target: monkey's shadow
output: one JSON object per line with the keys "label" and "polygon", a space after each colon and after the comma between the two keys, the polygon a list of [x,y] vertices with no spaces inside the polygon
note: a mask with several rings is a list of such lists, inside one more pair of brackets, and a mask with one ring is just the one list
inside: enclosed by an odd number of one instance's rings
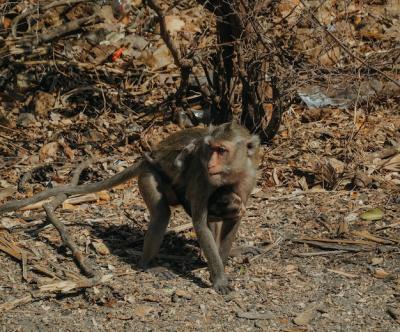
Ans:
{"label": "monkey's shadow", "polygon": [[[179,276],[196,283],[199,287],[206,288],[210,287],[203,280],[195,276],[192,271],[195,269],[207,266],[200,256],[200,252],[197,241],[185,238],[181,235],[177,233],[169,233],[164,238],[160,251],[160,257],[156,257],[152,266],[158,266],[165,267],[170,271]],[[138,270],[142,270],[137,266],[141,257],[137,253],[142,251],[143,241],[145,233],[140,227],[134,223],[129,225],[123,225],[119,226],[113,225],[92,225],[92,231],[94,236],[103,240],[110,250],[111,254],[117,256],[123,261],[131,265]],[[170,279],[164,278],[160,274],[159,278]],[[172,257],[163,257],[167,255]]]}

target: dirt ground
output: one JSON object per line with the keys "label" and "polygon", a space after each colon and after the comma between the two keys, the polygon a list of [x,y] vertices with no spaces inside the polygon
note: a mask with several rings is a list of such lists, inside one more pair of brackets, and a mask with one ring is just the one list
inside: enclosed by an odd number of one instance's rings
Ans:
{"label": "dirt ground", "polygon": [[[53,227],[44,224],[44,214],[39,210],[5,214],[1,220],[3,239],[28,252],[33,258],[27,262],[27,271],[23,273],[21,262],[0,250],[0,331],[7,331],[267,331],[400,331],[400,224],[399,172],[378,167],[367,175],[368,167],[377,163],[376,157],[395,142],[400,143],[399,127],[400,117],[398,107],[390,104],[359,115],[363,118],[363,127],[356,127],[353,112],[325,110],[313,121],[303,121],[302,112],[292,111],[287,114],[279,135],[270,146],[264,147],[260,179],[240,229],[236,245],[254,245],[263,253],[232,258],[226,269],[235,291],[226,296],[217,295],[210,287],[209,275],[198,249],[193,230],[187,227],[166,236],[159,263],[176,273],[176,278],[167,280],[139,270],[137,266],[148,215],[140,196],[135,181],[112,190],[109,197],[92,202],[63,207],[59,214],[81,249],[86,252],[96,271],[113,277],[104,284],[63,294],[55,293],[29,299],[38,287],[60,280],[77,280],[82,277]],[[14,160],[10,160],[7,167],[2,167],[0,177],[11,182],[24,168]],[[187,224],[191,220],[178,208],[173,213],[171,228]],[[54,272],[53,278],[33,270],[35,262]],[[362,217],[362,213],[377,207],[384,214],[375,218]],[[93,173],[100,178],[104,176],[98,165],[93,167]],[[323,175],[329,160],[332,167]],[[29,300],[14,304],[28,295]]]}
{"label": "dirt ground", "polygon": [[[40,206],[0,215],[0,332],[25,331],[325,331],[333,332],[400,331],[400,195],[399,2],[395,0],[345,1],[286,1],[258,1],[253,16],[248,16],[259,47],[238,48],[245,53],[241,58],[258,55],[254,63],[266,63],[265,81],[272,83],[274,76],[279,79],[286,106],[282,126],[273,141],[263,147],[259,179],[244,217],[235,246],[255,246],[260,251],[230,259],[226,270],[235,291],[224,297],[211,288],[208,269],[199,249],[189,219],[180,208],[173,211],[169,234],[165,237],[158,263],[174,273],[175,278],[167,279],[140,270],[137,266],[149,217],[134,180],[105,192],[69,198],[56,213],[101,280],[94,287],[77,267],[70,250],[64,246],[56,229],[46,222],[46,216]],[[72,171],[90,154],[96,162],[81,175],[81,182],[93,182],[105,179],[129,166],[155,143],[179,127],[168,120],[182,116],[173,97],[180,89],[181,72],[160,34],[157,16],[141,1],[112,1],[117,4],[132,3],[130,11],[117,18],[110,2],[52,1],[0,1],[0,206],[7,201],[31,196],[50,187],[69,183]],[[194,68],[197,80],[185,103],[201,121],[206,118],[204,93],[199,93],[209,80],[209,73],[219,73],[211,62],[223,44],[216,36],[216,18],[196,1],[160,1],[167,12],[166,23],[177,49],[199,62]],[[237,90],[231,99],[234,112],[242,111],[240,86],[244,82],[236,77]],[[268,86],[264,108],[269,111],[276,105],[274,86]],[[23,193],[17,187],[28,174]]]}

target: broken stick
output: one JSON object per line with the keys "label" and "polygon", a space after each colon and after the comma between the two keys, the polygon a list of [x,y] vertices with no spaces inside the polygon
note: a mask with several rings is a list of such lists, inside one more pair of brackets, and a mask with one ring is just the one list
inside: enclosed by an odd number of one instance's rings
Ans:
{"label": "broken stick", "polygon": [[[60,205],[67,199],[67,195],[63,193],[60,193],[52,199],[49,203],[45,203],[43,206],[46,212],[48,221],[56,228],[60,235],[62,240],[63,244],[71,250],[74,259],[79,267],[85,275],[90,276],[94,276],[94,272],[92,268],[88,265],[84,257],[71,237],[69,233],[64,224],[60,221],[58,219],[54,212],[56,208]],[[92,160],[88,159],[80,164],[75,170],[72,178],[71,185],[77,186],[79,181],[80,176],[84,169],[90,165],[91,161]]]}

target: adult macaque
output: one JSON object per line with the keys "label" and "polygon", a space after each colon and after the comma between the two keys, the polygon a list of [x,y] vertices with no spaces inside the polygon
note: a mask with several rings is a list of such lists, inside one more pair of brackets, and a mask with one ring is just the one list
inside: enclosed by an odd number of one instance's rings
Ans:
{"label": "adult macaque", "polygon": [[191,128],[173,134],[160,143],[150,157],[146,157],[134,165],[106,180],[96,183],[74,186],[68,185],[47,190],[25,200],[9,202],[0,207],[0,213],[13,210],[61,193],[70,194],[84,194],[111,188],[128,180],[133,177],[138,176],[139,189],[150,212],[150,224],[145,237],[141,265],[146,268],[159,251],[171,215],[170,206],[181,204],[190,215],[202,250],[207,260],[214,289],[224,295],[231,290],[224,272],[224,265],[231,249],[245,206],[256,181],[259,149],[259,140],[257,136],[253,136],[244,128],[234,123],[228,123],[212,128]]}
{"label": "adult macaque", "polygon": [[[219,292],[225,294],[231,290],[224,272],[224,263],[227,259],[240,222],[240,217],[219,222],[208,222],[208,210],[209,200],[213,193],[227,187],[227,192],[238,194],[244,206],[256,182],[259,146],[259,140],[257,136],[253,136],[244,128],[234,123],[230,123],[209,129],[187,129],[172,135],[160,143],[151,156],[162,169],[162,174],[151,168],[139,175],[139,188],[150,211],[150,225],[145,238],[141,266],[148,266],[150,262],[158,252],[170,218],[170,205],[181,204],[192,217],[193,224],[200,244],[208,263],[213,287]],[[181,154],[190,144],[194,144],[187,153]],[[171,185],[162,178],[174,179]],[[177,158],[182,164],[177,164]]]}

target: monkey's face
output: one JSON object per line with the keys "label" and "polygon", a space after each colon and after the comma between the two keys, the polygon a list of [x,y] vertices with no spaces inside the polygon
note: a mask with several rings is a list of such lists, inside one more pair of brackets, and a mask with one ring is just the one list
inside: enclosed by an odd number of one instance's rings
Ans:
{"label": "monkey's face", "polygon": [[213,184],[220,185],[223,180],[226,176],[229,170],[229,160],[230,162],[233,147],[231,142],[215,141],[210,141],[208,145],[206,145],[207,165],[207,174],[210,180]]}
{"label": "monkey's face", "polygon": [[239,182],[251,172],[254,173],[256,170],[258,162],[258,154],[260,142],[258,136],[253,136],[244,128],[233,123],[229,123],[211,129],[208,135],[204,137],[203,152],[201,157],[205,172],[211,185],[218,186],[233,184]]}
{"label": "monkey's face", "polygon": [[206,142],[204,154],[205,155],[204,164],[209,181],[213,186],[219,186],[233,183],[237,181],[239,174],[246,168],[247,156],[247,151],[245,145],[237,142],[210,139]]}

